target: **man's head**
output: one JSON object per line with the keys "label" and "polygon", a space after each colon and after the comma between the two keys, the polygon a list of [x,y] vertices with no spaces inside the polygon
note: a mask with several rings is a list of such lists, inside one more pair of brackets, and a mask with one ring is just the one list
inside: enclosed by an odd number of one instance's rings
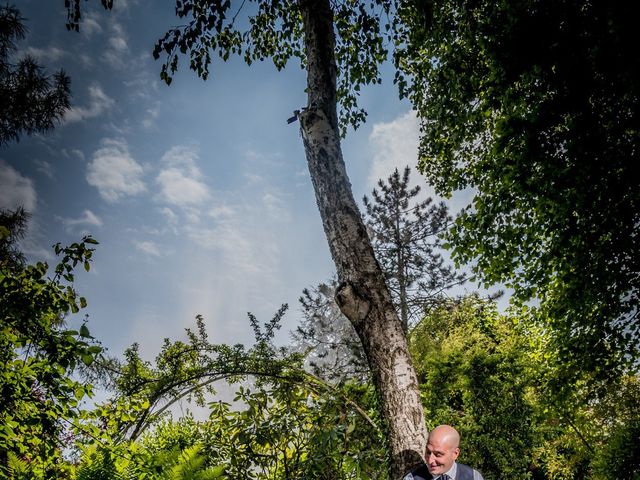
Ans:
{"label": "man's head", "polygon": [[440,425],[432,430],[429,434],[425,458],[429,472],[433,475],[442,475],[450,469],[457,458],[459,454],[459,442],[460,438],[458,432],[452,427],[448,425]]}

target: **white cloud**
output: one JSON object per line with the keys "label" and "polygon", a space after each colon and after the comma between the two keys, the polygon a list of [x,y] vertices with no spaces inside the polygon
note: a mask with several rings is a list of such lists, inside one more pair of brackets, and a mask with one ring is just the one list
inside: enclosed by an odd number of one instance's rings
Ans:
{"label": "white cloud", "polygon": [[37,166],[37,171],[41,173],[51,179],[55,178],[54,177],[54,170],[52,164],[46,161],[40,160],[36,160],[35,163]]}
{"label": "white cloud", "polygon": [[157,177],[157,181],[161,188],[161,192],[165,201],[173,205],[181,207],[185,207],[189,205],[195,205],[202,204],[209,196],[208,187],[197,179],[189,176],[187,172],[176,168],[169,168],[161,171]]}
{"label": "white cloud", "polygon": [[128,47],[128,43],[124,29],[119,23],[113,22],[111,25],[111,29],[107,46],[103,58],[104,61],[112,67],[116,69],[123,69],[127,64],[129,48]]}
{"label": "white cloud", "polygon": [[93,35],[102,33],[103,29],[99,22],[99,16],[91,12],[87,12],[89,13],[84,14],[81,21],[80,31],[82,35],[88,38],[92,37]]}
{"label": "white cloud", "polygon": [[227,205],[220,205],[213,208],[209,210],[209,216],[216,219],[220,218],[233,216],[235,213],[235,209]]}
{"label": "white cloud", "polygon": [[61,219],[64,226],[67,231],[71,231],[75,229],[75,227],[100,227],[103,225],[103,221],[96,215],[90,210],[86,209],[80,217],[76,218],[63,218]]}
{"label": "white cloud", "polygon": [[116,36],[118,37],[114,37],[110,38],[109,43],[110,47],[118,52],[125,52],[128,48],[126,39],[122,36]]}
{"label": "white cloud", "polygon": [[174,224],[175,224],[178,218],[178,217],[170,208],[166,207],[161,209],[161,212],[165,217],[169,223]]}
{"label": "white cloud", "polygon": [[178,145],[171,148],[163,155],[161,159],[164,164],[170,166],[183,168],[188,170],[190,176],[197,177],[201,175],[196,163],[199,158],[197,147]]}
{"label": "white cloud", "polygon": [[77,149],[73,149],[72,151],[71,149],[71,153],[77,157],[79,159],[83,161],[85,160],[85,156],[83,152],[81,150]]}
{"label": "white cloud", "polygon": [[[373,153],[373,161],[368,180],[370,190],[376,186],[378,179],[387,179],[396,167],[401,172],[408,165],[411,169],[410,186],[420,185],[421,189],[421,196],[432,196],[436,202],[444,199],[437,195],[433,187],[426,183],[425,179],[416,169],[418,161],[418,149],[420,134],[419,123],[414,111],[409,111],[390,122],[375,124],[370,135],[369,140]],[[468,205],[472,200],[475,190],[468,188],[461,191],[455,191],[447,201],[450,213],[454,215],[462,208]]]}
{"label": "white cloud", "polygon": [[147,116],[146,117],[143,121],[142,123],[144,128],[149,128],[153,126],[160,113],[160,110],[158,106],[157,106],[153,108],[148,108],[146,111]]}
{"label": "white cloud", "polygon": [[162,235],[169,232],[175,234],[173,235],[178,235],[179,217],[173,210],[168,207],[164,207],[159,209],[159,213],[164,217],[165,221],[163,225],[159,227],[159,230],[154,234],[158,235]]}
{"label": "white cloud", "polygon": [[104,92],[101,86],[96,83],[88,87],[89,95],[89,102],[87,106],[73,107],[67,112],[64,119],[66,123],[70,123],[84,120],[96,117],[111,109],[115,105],[115,101]]}
{"label": "white cloud", "polygon": [[15,169],[0,159],[0,208],[14,210],[21,206],[28,212],[34,212],[37,202],[37,195],[33,183],[31,179],[22,175]]}
{"label": "white cloud", "polygon": [[132,158],[124,141],[115,139],[103,139],[102,147],[93,154],[92,159],[87,168],[87,173],[86,177],[89,184],[97,188],[101,196],[108,202],[114,202],[126,196],[135,195],[147,190],[142,180],[143,168]]}
{"label": "white cloud", "polygon": [[201,205],[210,198],[209,188],[201,179],[202,175],[196,164],[198,157],[197,151],[193,147],[181,146],[175,146],[165,153],[161,160],[168,166],[159,172],[156,181],[160,185],[162,200],[172,205],[184,208]]}
{"label": "white cloud", "polygon": [[46,48],[42,48],[28,47],[25,51],[26,54],[40,61],[49,61],[54,62],[58,60],[68,53],[57,47],[51,46]]}
{"label": "white cloud", "polygon": [[146,254],[153,256],[160,256],[161,254],[160,249],[158,245],[151,241],[133,241],[135,247]]}
{"label": "white cloud", "polygon": [[419,125],[415,112],[410,111],[388,123],[379,123],[374,125],[369,140],[373,153],[373,160],[368,180],[370,189],[376,186],[378,179],[387,179],[396,167],[401,172],[407,166],[412,167],[412,184],[416,184],[419,176],[415,174],[415,169],[418,159]]}

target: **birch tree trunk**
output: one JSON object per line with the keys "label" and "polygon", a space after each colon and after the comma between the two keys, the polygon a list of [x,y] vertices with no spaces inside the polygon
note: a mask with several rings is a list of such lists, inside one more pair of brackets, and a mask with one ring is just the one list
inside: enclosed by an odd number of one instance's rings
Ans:
{"label": "birch tree trunk", "polygon": [[335,44],[332,12],[328,0],[299,0],[303,18],[308,78],[308,106],[299,116],[306,155],[317,203],[340,283],[335,297],[342,312],[350,320],[362,342],[382,404],[383,414],[388,426],[388,439],[391,456],[391,478],[400,478],[420,461],[425,448],[427,435],[416,375],[408,351],[406,337],[389,293],[352,193],[341,150],[337,114]]}

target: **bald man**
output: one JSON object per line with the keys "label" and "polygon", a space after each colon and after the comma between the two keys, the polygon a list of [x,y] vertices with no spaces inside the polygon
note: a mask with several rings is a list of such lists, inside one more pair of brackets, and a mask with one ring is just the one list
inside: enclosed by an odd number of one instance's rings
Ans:
{"label": "bald man", "polygon": [[440,425],[432,430],[429,435],[425,456],[426,463],[407,475],[404,480],[484,480],[479,472],[465,465],[456,462],[460,451],[459,447],[460,437],[457,431],[452,427],[448,425]]}

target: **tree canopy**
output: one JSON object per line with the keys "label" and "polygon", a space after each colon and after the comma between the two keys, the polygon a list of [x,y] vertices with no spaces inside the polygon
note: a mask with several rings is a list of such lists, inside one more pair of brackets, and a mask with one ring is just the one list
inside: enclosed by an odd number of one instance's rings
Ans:
{"label": "tree canopy", "polygon": [[429,312],[410,334],[410,345],[423,390],[422,396],[429,428],[444,422],[457,426],[462,436],[460,460],[479,469],[486,479],[516,478],[521,479],[636,478],[640,472],[637,439],[640,416],[640,383],[637,375],[631,373],[598,381],[590,371],[578,370],[568,389],[560,391],[551,380],[563,366],[546,329],[540,327],[528,317],[526,310],[513,309],[501,314],[495,303],[472,295],[444,303]]}
{"label": "tree canopy", "polygon": [[460,263],[472,263],[479,278],[488,284],[502,282],[513,289],[518,300],[531,302],[558,333],[558,345],[570,367],[581,361],[595,369],[612,364],[617,350],[637,357],[640,340],[639,306],[640,266],[640,191],[637,172],[640,140],[640,58],[636,52],[638,5],[634,2],[551,0],[504,1],[407,1],[400,13],[406,28],[406,43],[396,53],[400,84],[418,111],[424,133],[420,147],[420,169],[441,194],[450,195],[454,190],[473,187],[476,193],[471,205],[464,210],[449,233],[454,258]]}

